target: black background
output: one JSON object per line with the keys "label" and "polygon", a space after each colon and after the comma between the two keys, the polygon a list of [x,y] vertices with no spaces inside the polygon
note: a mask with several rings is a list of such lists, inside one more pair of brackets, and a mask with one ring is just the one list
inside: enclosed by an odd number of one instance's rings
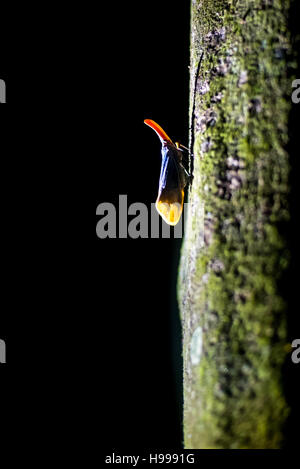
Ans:
{"label": "black background", "polygon": [[5,441],[14,435],[14,422],[18,420],[24,439],[31,434],[29,426],[41,429],[54,424],[54,436],[66,432],[72,422],[75,432],[82,432],[81,416],[85,422],[86,432],[106,454],[118,449],[182,449],[182,368],[180,323],[176,297],[177,268],[181,239],[99,239],[96,235],[93,244],[88,229],[90,219],[82,221],[91,203],[113,202],[118,209],[119,193],[128,195],[128,204],[142,202],[149,206],[156,201],[160,168],[160,142],[155,133],[142,122],[148,117],[157,121],[173,139],[188,145],[189,55],[189,2],[154,1],[141,3],[119,2],[101,7],[100,11],[68,12],[67,19],[55,6],[37,21],[34,30],[25,20],[17,36],[18,24],[11,30],[1,31],[1,44],[8,46],[2,50],[0,76],[7,84],[7,104],[1,108],[2,184],[2,214],[7,216],[2,233],[4,262],[3,301],[7,306],[2,312],[0,336],[7,344],[7,364],[0,367],[7,379],[1,389],[6,408],[2,415]]}
{"label": "black background", "polygon": [[[72,31],[64,26],[63,46],[55,44],[52,26],[49,45],[39,44],[39,35],[32,38],[34,58],[29,54],[31,44],[13,43],[12,50],[19,50],[19,55],[2,53],[0,75],[7,82],[7,101],[11,105],[1,109],[2,147],[10,148],[11,159],[2,158],[2,201],[13,201],[12,205],[3,204],[2,213],[8,220],[3,231],[4,237],[3,250],[8,257],[4,286],[7,307],[2,315],[0,337],[6,340],[8,364],[0,368],[10,379],[6,396],[12,398],[7,408],[7,423],[13,414],[29,412],[23,426],[25,435],[27,418],[36,419],[34,410],[39,409],[40,428],[55,415],[57,433],[74,422],[74,431],[87,433],[106,455],[119,449],[129,454],[130,449],[179,450],[182,446],[182,380],[181,333],[176,298],[176,286],[180,241],[172,239],[99,239],[96,235],[92,245],[88,221],[81,223],[78,218],[95,199],[95,209],[101,202],[113,202],[117,208],[119,194],[128,194],[128,204],[141,201],[148,206],[156,200],[160,167],[160,142],[154,132],[142,122],[147,118],[156,120],[173,140],[188,144],[189,58],[189,2],[153,2],[106,4],[99,13],[91,11],[79,22],[67,21]],[[297,183],[299,110],[295,107],[291,122],[292,186],[291,198],[293,225],[289,232],[294,261],[283,289],[291,304],[289,327],[291,341],[299,324],[292,305],[297,305],[298,263],[299,256],[297,222],[299,192]],[[286,380],[291,402],[296,403],[296,364],[287,364]],[[290,428],[291,439],[296,443],[297,434],[293,430],[298,421],[295,413]],[[17,222],[18,229],[11,231],[10,221]],[[33,248],[38,248],[38,260],[33,259]],[[82,412],[87,424],[79,423]],[[63,72],[73,68],[73,72],[66,77]],[[299,26],[294,23],[295,36]]]}
{"label": "black background", "polygon": [[[105,398],[99,406],[106,448],[141,448],[181,449],[183,440],[182,429],[182,379],[181,334],[176,298],[177,265],[180,241],[172,239],[96,239],[95,291],[98,299],[93,313],[100,318],[99,345],[100,374],[103,378],[102,390]],[[125,6],[118,13],[117,27],[110,39],[117,42],[99,51],[102,80],[98,90],[99,118],[96,122],[98,128],[99,146],[93,158],[95,165],[95,190],[97,205],[102,202],[113,202],[118,209],[118,194],[128,195],[128,205],[134,202],[143,202],[149,207],[156,200],[160,167],[160,142],[155,133],[142,122],[147,118],[157,121],[173,139],[188,144],[189,48],[189,2],[143,2],[138,8]],[[109,103],[104,102],[108,92]]]}

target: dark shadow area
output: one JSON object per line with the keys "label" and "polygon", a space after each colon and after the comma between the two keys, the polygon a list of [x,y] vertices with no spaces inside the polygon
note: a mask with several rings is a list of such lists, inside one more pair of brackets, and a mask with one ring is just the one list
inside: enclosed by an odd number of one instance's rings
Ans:
{"label": "dark shadow area", "polygon": [[[292,343],[294,339],[300,338],[299,292],[299,267],[300,261],[299,238],[299,214],[300,192],[299,176],[300,172],[299,149],[300,109],[300,104],[293,103],[289,119],[289,144],[287,149],[290,156],[290,192],[289,196],[290,216],[290,220],[287,224],[284,231],[290,252],[290,265],[281,283],[281,287],[288,306],[287,320],[288,330],[288,342]],[[291,410],[286,424],[285,433],[286,440],[284,447],[289,449],[296,448],[299,442],[299,431],[300,409],[299,392],[298,388],[300,375],[300,364],[293,363],[291,359],[292,350],[287,356],[284,366],[284,387],[287,400]],[[292,37],[293,49],[298,62],[297,70],[293,69],[289,70],[291,81],[291,96],[293,91],[292,84],[293,78],[300,77],[299,60],[300,56],[299,13],[299,9],[295,0],[290,12],[289,23]]]}
{"label": "dark shadow area", "polygon": [[[94,300],[90,328],[92,338],[92,356],[96,357],[95,372],[95,392],[100,394],[96,417],[101,431],[101,444],[107,453],[121,448],[129,452],[130,448],[176,450],[182,448],[182,368],[180,323],[176,297],[177,271],[180,241],[172,239],[102,239],[95,238]],[[160,2],[156,1],[135,7],[128,4],[118,6],[117,17],[113,6],[107,8],[106,16],[115,18],[113,28],[117,45],[116,56],[112,52],[112,47],[101,49],[101,71],[96,67],[94,77],[101,75],[101,83],[94,98],[94,107],[100,111],[90,132],[98,136],[98,148],[94,149],[92,162],[94,166],[96,206],[103,202],[111,202],[118,208],[119,194],[127,194],[129,204],[142,201],[150,210],[150,204],[156,201],[161,160],[159,138],[142,122],[147,118],[157,121],[172,139],[188,144],[189,61],[189,2],[175,5],[172,1]],[[135,217],[129,216],[128,223]]]}

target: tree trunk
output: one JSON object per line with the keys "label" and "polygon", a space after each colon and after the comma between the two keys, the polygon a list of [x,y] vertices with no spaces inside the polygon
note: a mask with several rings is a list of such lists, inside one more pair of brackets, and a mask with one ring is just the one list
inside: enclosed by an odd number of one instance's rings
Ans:
{"label": "tree trunk", "polygon": [[285,0],[191,0],[191,27],[190,146],[194,156],[192,160],[193,182],[189,191],[189,202],[184,241],[181,254],[178,295],[183,327],[184,393],[184,439],[186,448],[281,448],[284,440],[284,426],[290,411],[283,388],[282,367],[290,352],[287,334],[286,300],[279,286],[289,265],[290,253],[285,234],[290,215],[289,204],[289,180],[290,160],[287,148],[293,74],[296,69],[288,23],[290,2]]}

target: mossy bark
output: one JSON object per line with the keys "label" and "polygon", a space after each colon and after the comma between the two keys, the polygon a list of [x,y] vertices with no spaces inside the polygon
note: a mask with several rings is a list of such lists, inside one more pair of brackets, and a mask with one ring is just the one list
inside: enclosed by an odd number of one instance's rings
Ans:
{"label": "mossy bark", "polygon": [[279,284],[288,266],[290,253],[283,233],[289,220],[289,185],[288,122],[291,105],[291,71],[296,67],[289,34],[288,21],[290,2],[286,0],[191,0],[191,58],[190,109],[192,150],[194,155],[193,168],[193,183],[189,192],[188,216],[181,256],[178,292],[183,328],[184,392],[184,443],[186,448],[281,448],[284,438],[283,429],[289,410],[283,390],[282,367],[290,349],[287,337],[286,314],[286,302],[280,291]]}

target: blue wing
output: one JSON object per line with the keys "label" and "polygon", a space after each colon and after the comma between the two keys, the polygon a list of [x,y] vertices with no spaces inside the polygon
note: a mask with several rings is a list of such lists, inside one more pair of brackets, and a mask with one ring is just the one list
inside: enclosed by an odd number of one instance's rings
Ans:
{"label": "blue wing", "polygon": [[162,153],[162,161],[160,174],[159,185],[159,194],[164,190],[169,190],[180,189],[184,187],[186,182],[184,172],[179,162],[176,148],[174,149],[168,146],[162,146],[161,155]]}

